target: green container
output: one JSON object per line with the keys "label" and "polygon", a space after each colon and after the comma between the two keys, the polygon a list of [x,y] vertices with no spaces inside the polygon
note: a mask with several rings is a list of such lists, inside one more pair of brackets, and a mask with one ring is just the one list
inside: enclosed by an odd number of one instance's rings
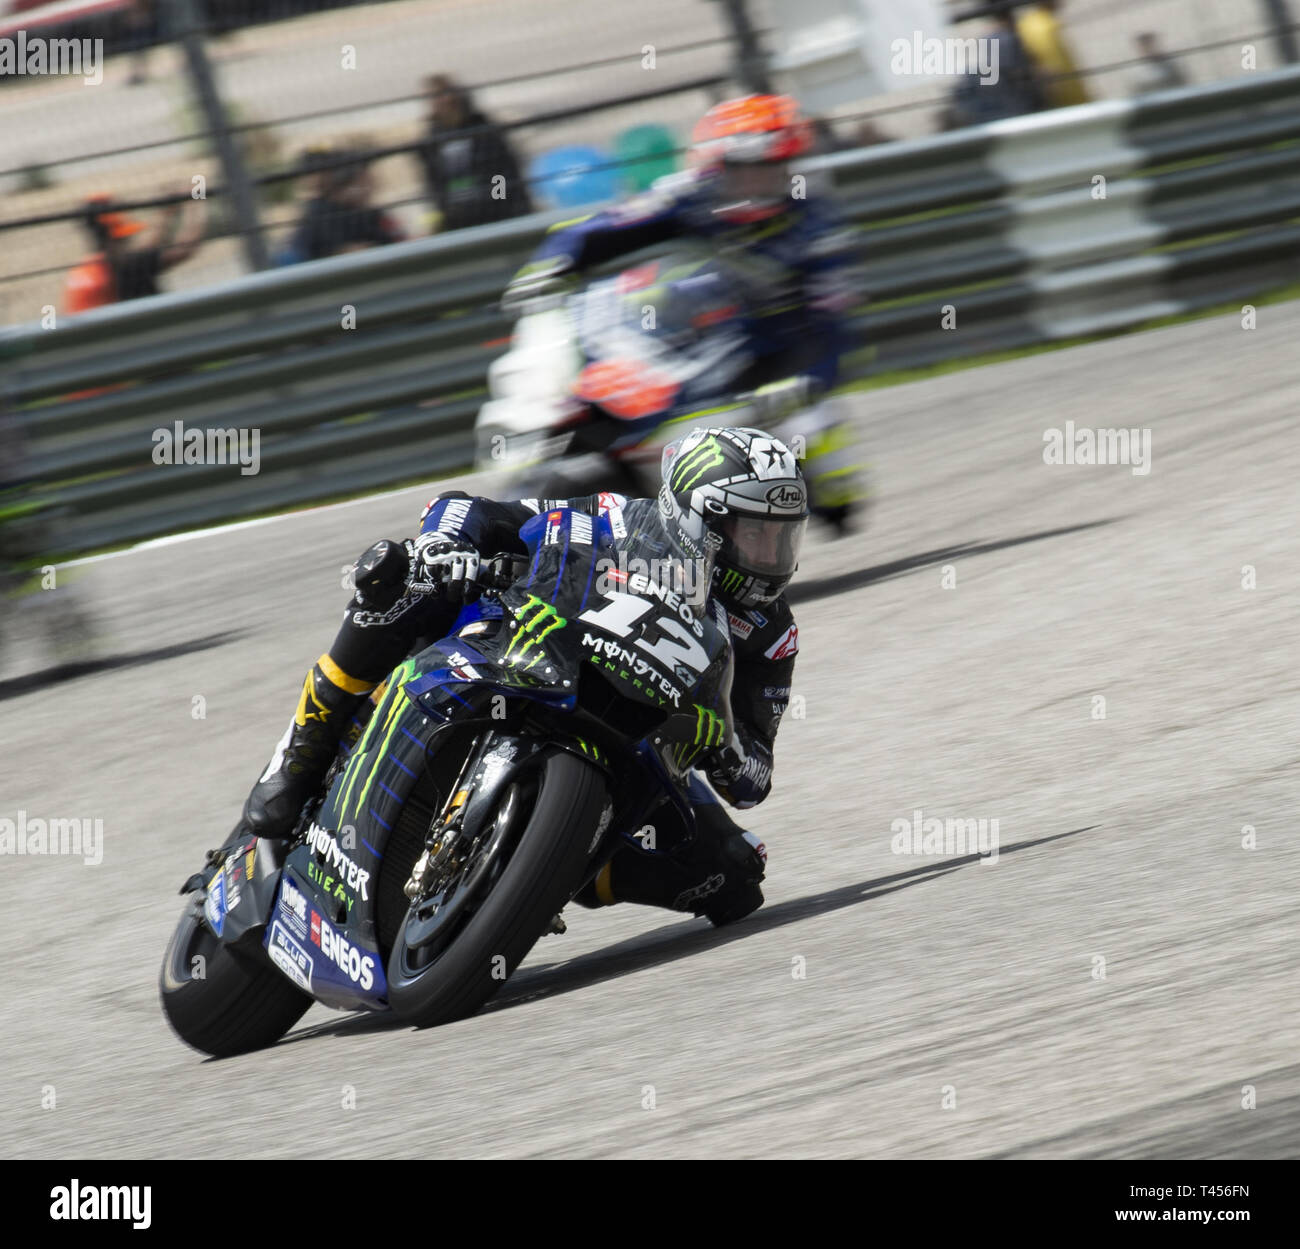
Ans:
{"label": "green container", "polygon": [[651,123],[634,126],[617,135],[612,146],[621,184],[629,191],[644,191],[659,177],[672,173],[677,169],[677,142],[671,131],[663,126]]}

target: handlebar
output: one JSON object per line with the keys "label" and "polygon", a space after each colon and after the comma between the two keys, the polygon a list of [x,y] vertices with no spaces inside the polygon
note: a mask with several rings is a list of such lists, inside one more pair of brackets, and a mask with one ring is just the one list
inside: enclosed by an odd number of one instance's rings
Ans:
{"label": "handlebar", "polygon": [[483,588],[485,592],[504,590],[520,578],[527,569],[529,562],[526,558],[507,553],[499,553],[489,560],[485,559],[481,564],[475,582]]}

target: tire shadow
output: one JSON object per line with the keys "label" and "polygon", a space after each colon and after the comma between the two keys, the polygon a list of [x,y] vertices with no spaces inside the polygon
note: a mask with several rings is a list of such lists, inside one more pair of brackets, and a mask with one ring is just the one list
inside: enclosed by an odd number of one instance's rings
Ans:
{"label": "tire shadow", "polygon": [[[471,1018],[477,1018],[574,991],[673,962],[768,931],[859,904],[950,874],[981,860],[979,853],[945,859],[900,872],[766,907],[733,926],[715,930],[704,920],[683,916],[655,930],[564,962],[525,967],[515,974],[498,995]],[[409,1023],[386,1013],[356,1013],[293,1032],[277,1043],[277,1047],[328,1036],[347,1036],[413,1029]],[[999,847],[999,857],[1073,837],[1099,827],[1094,825]]]}
{"label": "tire shadow", "polygon": [[[978,853],[938,861],[892,875],[864,881],[766,907],[734,925],[715,930],[703,919],[678,920],[651,932],[564,963],[521,969],[498,995],[478,1013],[482,1015],[575,990],[676,961],[756,935],[853,906],[948,875],[981,860]],[[1078,835],[1098,827],[1089,826],[998,848],[1000,857]]]}

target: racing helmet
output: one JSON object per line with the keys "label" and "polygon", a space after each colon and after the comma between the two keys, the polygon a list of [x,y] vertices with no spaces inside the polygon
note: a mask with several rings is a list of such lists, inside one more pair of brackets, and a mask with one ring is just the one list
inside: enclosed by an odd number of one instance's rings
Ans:
{"label": "racing helmet", "polygon": [[715,198],[714,213],[735,224],[755,222],[777,216],[790,205],[790,187],[786,162],[814,150],[813,127],[801,115],[796,100],[786,95],[755,94],[723,102],[711,107],[693,130],[690,158]]}
{"label": "racing helmet", "polygon": [[751,428],[699,427],[665,447],[661,464],[662,482],[658,498],[660,517],[668,536],[691,556],[700,560],[712,554],[715,586],[724,598],[740,607],[756,607],[773,601],[783,592],[795,572],[809,516],[808,491],[797,460],[787,446],[769,433]]}

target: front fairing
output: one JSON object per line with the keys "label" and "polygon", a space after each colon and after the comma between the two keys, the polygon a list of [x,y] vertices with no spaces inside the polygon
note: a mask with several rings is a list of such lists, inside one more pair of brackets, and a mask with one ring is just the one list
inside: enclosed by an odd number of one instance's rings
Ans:
{"label": "front fairing", "polygon": [[504,613],[498,627],[488,620],[458,621],[458,632],[424,651],[418,661],[426,675],[406,686],[406,695],[430,716],[445,720],[467,714],[482,714],[495,695],[526,698],[560,712],[577,710],[583,672],[597,675],[623,698],[653,712],[639,721],[655,726],[680,715],[695,716],[697,704],[721,715],[730,644],[726,624],[717,607],[706,605],[710,570],[704,560],[697,568],[667,539],[652,500],[638,500],[595,518],[571,509],[555,509],[530,520],[520,532],[531,556],[527,574],[500,595]]}

